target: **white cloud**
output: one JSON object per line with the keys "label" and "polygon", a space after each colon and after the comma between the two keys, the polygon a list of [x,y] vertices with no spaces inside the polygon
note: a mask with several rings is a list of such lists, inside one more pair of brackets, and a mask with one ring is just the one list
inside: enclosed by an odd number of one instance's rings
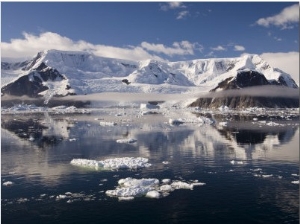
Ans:
{"label": "white cloud", "polygon": [[210,48],[215,51],[226,51],[226,48],[223,47],[219,45],[220,46],[214,47]]}
{"label": "white cloud", "polygon": [[282,38],[276,37],[274,37],[274,40],[278,41],[282,41]]}
{"label": "white cloud", "polygon": [[278,68],[287,73],[290,74],[297,84],[299,85],[299,52],[289,52],[285,53],[264,53],[260,55],[260,57],[267,61],[272,67]]}
{"label": "white cloud", "polygon": [[38,35],[31,34],[24,32],[22,39],[12,39],[9,43],[3,42],[1,44],[1,58],[28,58],[32,57],[41,51],[46,50],[53,49],[71,51],[84,51],[92,53],[98,56],[113,58],[136,60],[154,59],[159,60],[164,60],[156,54],[164,54],[168,56],[183,55],[194,55],[194,51],[202,51],[203,47],[197,43],[191,43],[188,41],[174,42],[170,48],[162,44],[156,44],[144,42],[137,46],[117,47],[90,43],[82,40],[74,41],[67,37],[62,36],[56,33],[50,32],[45,32]]}
{"label": "white cloud", "polygon": [[234,51],[245,51],[245,47],[240,45],[235,45],[234,47]]}
{"label": "white cloud", "polygon": [[203,48],[200,44],[196,43],[191,43],[188,41],[182,41],[180,42],[175,42],[173,43],[173,47],[167,47],[162,44],[156,44],[144,42],[141,43],[141,45],[144,49],[157,53],[162,53],[169,56],[180,55],[194,55],[194,51],[196,50],[201,52],[203,49]]}
{"label": "white cloud", "polygon": [[161,4],[160,8],[162,9],[160,10],[167,11],[171,9],[186,8],[186,6],[181,2],[169,2],[165,4]]}
{"label": "white cloud", "polygon": [[299,23],[299,5],[298,3],[291,6],[284,8],[280,13],[270,17],[264,18],[260,18],[260,19],[256,21],[256,24],[266,27],[268,27],[271,25],[273,25],[281,27],[283,29],[289,29],[294,28],[290,25],[293,23]]}
{"label": "white cloud", "polygon": [[189,12],[185,10],[186,11],[183,11],[179,12],[176,18],[177,19],[182,19],[189,15]]}

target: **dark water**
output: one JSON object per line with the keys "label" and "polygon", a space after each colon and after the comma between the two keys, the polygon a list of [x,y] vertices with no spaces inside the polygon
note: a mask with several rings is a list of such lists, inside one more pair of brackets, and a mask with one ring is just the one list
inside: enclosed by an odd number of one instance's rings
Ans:
{"label": "dark water", "polygon": [[[291,182],[299,180],[299,120],[280,121],[274,126],[269,126],[264,123],[249,121],[229,121],[226,126],[193,124],[187,125],[171,126],[167,123],[168,119],[160,115],[149,115],[137,118],[129,117],[104,117],[105,120],[117,119],[117,125],[112,127],[103,127],[99,125],[98,115],[2,115],[1,148],[1,172],[2,176],[1,201],[1,223],[252,223],[299,223],[299,185]],[[139,197],[129,201],[120,201],[116,198],[108,197],[104,191],[115,189],[119,179],[127,177],[168,179],[185,181],[196,180],[207,184],[190,190],[182,189],[171,192],[169,196],[158,199]],[[82,158],[100,160],[124,156],[148,158],[152,166],[138,170],[98,171],[72,166],[69,162],[74,158]],[[115,142],[123,138],[135,138],[137,142],[130,144]],[[12,185],[2,185],[11,180]],[[242,164],[231,164],[233,160]]]}

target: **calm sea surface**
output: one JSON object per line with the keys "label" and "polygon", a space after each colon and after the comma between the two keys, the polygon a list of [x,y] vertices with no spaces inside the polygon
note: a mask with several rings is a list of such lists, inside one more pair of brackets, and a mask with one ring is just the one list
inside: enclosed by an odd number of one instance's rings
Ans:
{"label": "calm sea surface", "polygon": [[[230,119],[226,120],[222,118],[213,125],[187,124],[172,126],[168,123],[168,118],[161,115],[127,116],[123,114],[111,115],[96,114],[86,115],[53,115],[45,114],[1,115],[1,220],[3,224],[24,223],[252,223],[299,223],[299,182],[299,142],[299,119],[276,120]],[[116,188],[119,179],[127,177],[181,180],[187,182],[198,180],[207,184],[203,186],[197,186],[192,190],[182,189],[173,191],[167,196],[159,199],[139,197],[129,201],[120,201],[116,198],[107,196],[105,192]],[[101,160],[119,157],[146,157],[153,166],[136,170],[100,171],[71,165],[70,161],[74,158]],[[138,140],[134,143],[117,143],[117,139],[132,138]],[[114,126],[100,126],[99,121],[114,121],[118,124]]]}

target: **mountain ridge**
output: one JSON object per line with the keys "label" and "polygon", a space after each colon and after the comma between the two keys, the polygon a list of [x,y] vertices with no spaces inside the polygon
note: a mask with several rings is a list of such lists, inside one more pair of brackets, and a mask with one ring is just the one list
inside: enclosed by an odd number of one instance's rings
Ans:
{"label": "mountain ridge", "polygon": [[[170,62],[151,60],[137,61],[99,57],[85,52],[50,50],[39,52],[32,60],[14,63],[1,62],[1,78],[2,86],[1,91],[2,95],[14,93],[14,95],[27,95],[34,97],[44,96],[45,97],[73,95],[78,93],[78,95],[103,92],[166,93],[185,93],[198,92],[221,91],[227,89],[221,84],[229,80],[236,80],[241,73],[257,74],[264,76],[264,85],[278,85],[285,86],[289,88],[299,88],[290,75],[276,68],[271,67],[269,64],[257,55],[244,55],[240,57],[228,58],[195,59],[186,61]],[[40,91],[35,90],[35,94],[31,91],[27,94],[23,91],[19,92],[14,91],[10,88],[16,88],[16,82],[20,82],[20,79],[27,79],[27,87],[31,82],[32,86],[40,85]],[[50,79],[45,76],[43,69],[48,71],[48,75],[51,76],[51,71],[64,78],[63,80]],[[243,80],[243,85],[232,87],[233,88],[243,88],[248,85],[254,77],[248,74],[249,78]],[[38,80],[38,84],[33,82]]]}

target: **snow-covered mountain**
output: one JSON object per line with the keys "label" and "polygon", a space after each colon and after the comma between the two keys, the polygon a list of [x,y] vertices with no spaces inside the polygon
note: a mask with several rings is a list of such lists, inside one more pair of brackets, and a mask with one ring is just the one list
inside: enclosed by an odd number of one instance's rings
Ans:
{"label": "snow-covered mountain", "polygon": [[[15,63],[1,62],[1,69],[2,95],[8,94],[17,96],[26,95],[33,97],[44,96],[47,100],[53,96],[78,95],[105,92],[164,93],[182,93],[207,92],[215,90],[219,91],[228,88],[228,85],[219,85],[225,82],[229,83],[237,79],[242,72],[248,72],[261,75],[264,79],[263,83],[257,83],[260,85],[280,85],[292,88],[299,88],[290,75],[276,68],[272,68],[269,64],[257,55],[245,55],[241,57],[233,58],[221,58],[190,60],[191,61],[168,62],[152,60],[138,61],[134,61],[99,57],[85,52],[70,52],[54,50],[48,50],[43,52],[39,52],[32,60]],[[233,88],[242,88],[248,86],[253,78],[251,74],[237,82],[235,81],[236,86]]]}

